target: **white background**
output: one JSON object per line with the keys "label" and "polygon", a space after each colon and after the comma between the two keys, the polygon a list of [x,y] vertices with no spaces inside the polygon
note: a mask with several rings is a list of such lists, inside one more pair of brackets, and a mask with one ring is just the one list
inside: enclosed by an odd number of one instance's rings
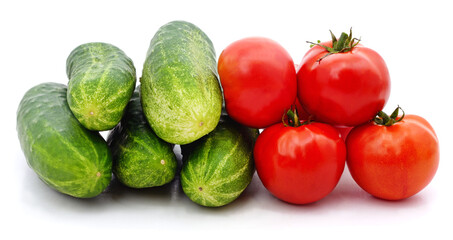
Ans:
{"label": "white background", "polygon": [[[453,190],[452,138],[451,88],[453,62],[452,29],[453,18],[447,1],[262,1],[140,1],[1,1],[0,6],[0,56],[2,152],[0,182],[2,187],[0,201],[1,235],[13,234],[14,238],[24,237],[93,239],[102,237],[123,238],[139,237],[152,239],[161,238],[234,238],[245,237],[324,239],[390,239],[415,237],[437,239],[440,234],[451,239]],[[187,20],[199,26],[213,41],[218,55],[231,42],[249,36],[264,36],[275,40],[288,50],[297,64],[310,46],[304,41],[329,40],[329,28],[338,35],[352,27],[356,37],[362,37],[362,44],[379,52],[388,65],[392,83],[392,93],[385,109],[388,113],[399,104],[408,113],[423,116],[432,124],[439,137],[441,152],[440,164],[437,174],[429,186],[415,196],[403,201],[392,202],[379,200],[369,196],[355,184],[347,171],[334,191],[320,202],[305,206],[289,205],[274,198],[265,190],[257,176],[241,197],[228,206],[216,209],[203,208],[191,202],[181,191],[177,181],[165,187],[140,191],[128,189],[114,181],[106,192],[94,199],[82,200],[62,195],[47,187],[28,166],[19,145],[16,130],[16,112],[20,99],[28,89],[42,82],[66,83],[65,62],[70,51],[80,44],[95,41],[111,42],[126,52],[133,60],[139,77],[150,40],[160,26],[172,20]]]}

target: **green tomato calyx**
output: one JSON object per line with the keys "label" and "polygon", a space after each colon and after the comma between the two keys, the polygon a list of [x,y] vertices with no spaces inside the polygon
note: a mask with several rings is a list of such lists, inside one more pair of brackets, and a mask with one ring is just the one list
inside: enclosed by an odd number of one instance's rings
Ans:
{"label": "green tomato calyx", "polygon": [[[392,113],[390,116],[385,113],[386,112],[380,111],[378,112],[376,117],[373,120],[376,124],[386,126],[391,126],[396,123],[402,121],[405,116],[405,113],[403,109],[399,106],[392,112]],[[399,110],[403,111],[402,112],[402,116],[399,116]]]}
{"label": "green tomato calyx", "polygon": [[283,114],[282,118],[282,122],[285,127],[298,127],[304,125],[306,125],[310,123],[312,117],[310,116],[308,120],[301,120],[298,115],[297,112],[297,110],[294,105],[293,105],[287,112]]}
{"label": "green tomato calyx", "polygon": [[317,62],[319,62],[323,59],[333,54],[339,53],[343,53],[351,51],[354,47],[358,45],[361,40],[359,37],[359,39],[355,38],[352,37],[352,26],[350,29],[350,33],[348,34],[344,32],[341,35],[339,39],[338,40],[334,34],[333,34],[331,30],[329,30],[332,38],[332,47],[324,46],[326,45],[321,44],[321,41],[319,40],[315,43],[308,41],[306,42],[311,44],[310,47],[312,47],[316,45],[321,47],[325,49],[328,53],[326,54],[322,57],[317,60]]}

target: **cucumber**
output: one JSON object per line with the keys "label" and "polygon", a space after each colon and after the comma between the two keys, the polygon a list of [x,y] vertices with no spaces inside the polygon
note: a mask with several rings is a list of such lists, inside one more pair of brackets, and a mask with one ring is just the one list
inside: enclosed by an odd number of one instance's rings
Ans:
{"label": "cucumber", "polygon": [[113,172],[120,182],[127,186],[134,188],[144,188],[164,185],[172,180],[175,176],[177,165],[176,157],[173,151],[173,146],[157,137],[149,125],[142,111],[139,92],[140,85],[134,93],[126,109],[125,115],[118,125],[112,130],[108,137],[107,142],[111,150],[113,157]]}
{"label": "cucumber", "polygon": [[144,65],[141,80],[141,94],[144,113],[151,127],[159,137],[168,142],[176,144],[187,144],[200,138],[213,130],[219,121],[223,99],[218,78],[215,50],[209,38],[201,29],[190,23],[182,21],[175,21],[162,26],[152,38]]}
{"label": "cucumber", "polygon": [[20,143],[28,164],[44,182],[61,193],[80,198],[89,198],[99,195],[110,183],[112,172],[112,157],[105,141],[99,133],[87,130],[79,123],[70,110],[66,100],[67,90],[66,86],[58,83],[42,83],[32,88],[26,92],[19,105],[17,113],[17,130]]}
{"label": "cucumber", "polygon": [[231,118],[223,114],[216,129],[204,137],[190,144],[182,146],[183,162],[180,179],[182,188],[185,194],[194,202],[200,205],[208,207],[219,207],[230,203],[240,196],[240,195],[250,183],[254,173],[253,148],[255,140],[259,133],[257,129],[251,129],[234,122]]}
{"label": "cucumber", "polygon": [[110,44],[97,42],[98,43],[88,43],[80,45],[71,52],[67,60],[67,75],[69,79],[67,97],[69,106],[75,116],[83,126],[90,130],[102,131],[111,129],[116,126],[121,119],[125,108],[130,99],[135,88],[136,80],[136,75],[135,68],[131,59],[120,49]]}

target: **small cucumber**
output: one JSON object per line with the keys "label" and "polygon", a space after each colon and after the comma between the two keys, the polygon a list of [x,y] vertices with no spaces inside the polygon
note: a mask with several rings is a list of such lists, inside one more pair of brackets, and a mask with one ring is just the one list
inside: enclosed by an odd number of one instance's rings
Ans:
{"label": "small cucumber", "polygon": [[144,65],[141,80],[141,94],[144,113],[152,128],[159,137],[168,142],[176,144],[187,144],[200,138],[213,130],[219,121],[223,100],[218,79],[215,51],[211,41],[203,31],[191,23],[180,21],[175,21],[162,26],[152,38]]}
{"label": "small cucumber", "polygon": [[231,118],[226,115],[222,115],[219,123],[215,130],[204,137],[190,144],[182,146],[183,162],[180,181],[184,192],[192,201],[200,205],[210,207],[216,207],[223,206],[235,200],[245,189],[250,184],[255,170],[253,158],[253,149],[254,143],[259,133],[257,129],[251,129],[234,122]]}
{"label": "small cucumber", "polygon": [[144,188],[164,185],[172,180],[175,176],[177,165],[176,157],[172,149],[172,145],[158,138],[150,127],[142,111],[139,93],[140,85],[133,95],[127,107],[123,118],[120,122],[110,133],[107,140],[113,155],[113,171],[116,177],[125,185],[134,188]]}
{"label": "small cucumber", "polygon": [[120,49],[110,44],[96,42],[98,43],[88,43],[80,45],[71,52],[67,60],[67,73],[69,80],[67,98],[69,106],[72,111],[81,124],[90,130],[102,131],[111,129],[116,126],[121,119],[125,108],[130,99],[135,87],[136,81],[136,75],[135,68],[131,59]]}
{"label": "small cucumber", "polygon": [[25,94],[20,103],[17,113],[17,130],[20,143],[28,164],[45,183],[62,193],[81,198],[89,198],[99,195],[110,183],[112,172],[112,159],[107,144],[99,133],[87,130],[79,123],[70,110],[66,100],[67,90],[66,86],[58,83],[43,83],[32,88]]}

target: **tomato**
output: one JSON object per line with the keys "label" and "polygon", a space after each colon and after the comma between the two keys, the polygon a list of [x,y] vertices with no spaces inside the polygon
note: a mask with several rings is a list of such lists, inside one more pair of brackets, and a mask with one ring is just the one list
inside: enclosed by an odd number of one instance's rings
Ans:
{"label": "tomato", "polygon": [[294,64],[292,59],[286,50],[276,42],[267,38],[257,37],[247,38],[234,42],[224,49],[219,57],[218,66],[219,75],[224,95],[226,112],[236,121],[249,127],[258,128],[264,128],[280,121],[286,109],[289,109],[296,99],[297,91],[297,82]]}
{"label": "tomato", "polygon": [[426,187],[430,182],[434,176],[437,170],[439,162],[439,145],[437,137],[432,127],[424,118],[414,115],[406,115],[402,118],[400,117],[393,125],[387,126],[374,122],[375,121],[354,128],[349,134],[346,142],[347,148],[347,164],[350,171],[351,175],[360,187],[370,194],[376,197],[388,200],[398,200],[407,198],[414,195]]}
{"label": "tomato", "polygon": [[[390,79],[387,67],[381,56],[373,50],[365,47],[353,41],[351,35],[343,33],[339,40],[334,39],[330,41],[315,45],[306,53],[302,60],[297,74],[298,82],[298,97],[307,112],[312,115],[319,121],[340,126],[355,126],[366,122],[372,119],[385,105],[389,97],[390,91]],[[345,37],[350,37],[350,42],[346,41],[345,45],[340,44]],[[323,46],[329,48],[333,47],[336,53],[329,52]]]}
{"label": "tomato", "polygon": [[311,122],[304,125],[298,126],[286,126],[282,123],[275,124],[267,128],[258,136],[254,149],[254,156],[257,173],[261,181],[267,190],[280,200],[295,204],[305,204],[314,202],[323,198],[331,192],[337,184],[345,167],[346,150],[344,141],[341,139],[337,130],[329,125],[323,123]]}

